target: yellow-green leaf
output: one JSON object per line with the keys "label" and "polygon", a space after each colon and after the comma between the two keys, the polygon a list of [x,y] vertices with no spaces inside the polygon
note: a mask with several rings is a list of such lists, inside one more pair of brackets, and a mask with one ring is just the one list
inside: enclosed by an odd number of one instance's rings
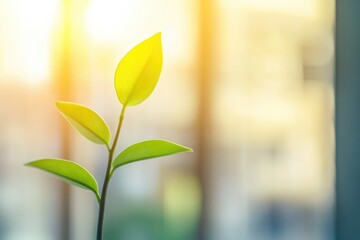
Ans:
{"label": "yellow-green leaf", "polygon": [[110,130],[105,122],[97,113],[90,109],[84,106],[78,104],[67,102],[56,102],[57,107],[72,126],[80,132],[80,133],[91,141],[98,144],[104,144],[109,146],[110,138]]}
{"label": "yellow-green leaf", "polygon": [[134,162],[147,159],[170,155],[182,152],[192,152],[192,149],[181,145],[164,140],[149,140],[137,143],[128,147],[115,158],[112,164],[113,172],[117,168],[123,165]]}
{"label": "yellow-green leaf", "polygon": [[162,67],[162,52],[161,33],[157,33],[139,44],[129,51],[119,63],[115,73],[115,88],[119,101],[125,106],[133,106],[141,103],[152,93],[158,81]]}
{"label": "yellow-green leaf", "polygon": [[27,163],[26,166],[35,167],[53,174],[60,178],[64,181],[71,184],[94,192],[98,200],[101,200],[98,191],[98,185],[94,177],[84,168],[80,165],[74,162],[66,160],[60,159],[41,159],[39,160]]}

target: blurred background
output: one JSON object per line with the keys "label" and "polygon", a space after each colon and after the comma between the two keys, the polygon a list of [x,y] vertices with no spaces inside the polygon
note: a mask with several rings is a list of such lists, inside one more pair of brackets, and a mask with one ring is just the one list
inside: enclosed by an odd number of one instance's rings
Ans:
{"label": "blurred background", "polygon": [[193,148],[194,152],[127,165],[117,171],[110,184],[105,220],[105,239],[138,240],[329,240],[333,239],[334,170],[334,138],[333,121],[334,1],[323,0],[109,0],[0,0],[0,240],[35,240],[94,239],[96,228],[97,204],[92,192],[64,185],[56,178],[40,171],[23,167],[25,162],[45,157],[54,157],[74,160],[89,169],[101,184],[105,173],[107,149],[87,141],[68,125],[57,112],[54,102],[58,100],[77,102],[90,107],[102,115],[114,133],[121,107],[113,88],[113,76],[118,62],[133,46],[157,32],[162,31],[164,62],[161,78],[152,96],[142,104],[127,110],[118,151],[138,141],[155,138],[164,138]]}

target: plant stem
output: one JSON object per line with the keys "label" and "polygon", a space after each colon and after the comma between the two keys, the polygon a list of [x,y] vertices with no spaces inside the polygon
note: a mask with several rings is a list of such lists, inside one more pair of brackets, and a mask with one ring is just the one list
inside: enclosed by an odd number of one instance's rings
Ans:
{"label": "plant stem", "polygon": [[105,212],[105,207],[107,192],[109,182],[111,178],[111,176],[112,162],[114,153],[120,133],[121,128],[124,117],[124,113],[127,106],[123,106],[119,119],[119,121],[116,133],[112,147],[108,150],[109,152],[107,170],[106,168],[106,173],[102,189],[100,203],[98,216],[97,235],[97,240],[102,240],[104,214]]}

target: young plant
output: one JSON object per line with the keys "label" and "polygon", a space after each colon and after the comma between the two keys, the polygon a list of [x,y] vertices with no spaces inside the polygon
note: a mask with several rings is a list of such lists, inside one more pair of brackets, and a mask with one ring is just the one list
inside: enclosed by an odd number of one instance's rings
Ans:
{"label": "young plant", "polygon": [[184,152],[191,152],[191,149],[165,140],[149,140],[137,143],[128,147],[114,158],[115,151],[124,117],[125,110],[129,106],[135,106],[141,103],[148,98],[153,91],[158,81],[162,67],[162,52],[161,33],[157,33],[136,46],[125,55],[118,65],[115,74],[115,88],[118,98],[122,105],[122,109],[120,115],[116,133],[112,145],[110,131],[104,120],[94,111],[84,106],[78,104],[67,102],[57,102],[56,105],[58,109],[71,125],[84,136],[94,143],[105,145],[108,151],[108,162],[102,189],[100,194],[96,179],[82,166],[72,161],[62,159],[46,158],[27,163],[26,165],[44,170],[57,176],[66,182],[91,191],[94,193],[99,205],[97,232],[97,240],[102,240],[103,223],[108,186],[111,178],[116,169],[126,164],[138,161]]}

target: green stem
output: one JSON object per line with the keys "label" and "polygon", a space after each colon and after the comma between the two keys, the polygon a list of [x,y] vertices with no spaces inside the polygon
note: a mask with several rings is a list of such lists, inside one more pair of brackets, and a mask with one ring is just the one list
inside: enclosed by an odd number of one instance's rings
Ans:
{"label": "green stem", "polygon": [[123,106],[120,116],[118,125],[116,133],[112,147],[110,149],[108,148],[109,153],[107,169],[106,168],[106,173],[102,189],[100,202],[98,218],[97,233],[97,240],[102,240],[103,226],[105,207],[107,192],[108,187],[111,176],[112,162],[114,153],[120,133],[121,128],[124,117],[124,113],[127,106]]}

